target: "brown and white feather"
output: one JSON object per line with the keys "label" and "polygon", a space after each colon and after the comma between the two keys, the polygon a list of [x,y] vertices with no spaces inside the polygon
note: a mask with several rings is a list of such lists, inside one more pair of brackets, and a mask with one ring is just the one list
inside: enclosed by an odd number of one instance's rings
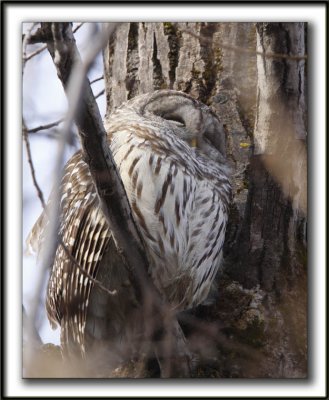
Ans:
{"label": "brown and white feather", "polygon": [[[150,274],[156,286],[175,309],[184,309],[196,306],[206,298],[221,261],[231,190],[226,166],[223,160],[223,150],[219,152],[203,139],[209,130],[218,130],[219,135],[223,135],[221,123],[210,109],[183,93],[172,91],[159,91],[152,94],[138,96],[120,107],[110,115],[106,122],[109,143],[132,209],[134,219],[139,227],[151,263]],[[81,268],[93,277],[97,277],[100,268],[108,268],[102,261],[110,242],[111,232],[99,206],[98,199],[86,164],[79,150],[67,163],[62,181],[62,195],[59,233],[66,247],[58,246],[48,286],[47,303],[47,313],[52,325],[60,324],[62,348],[68,353],[76,346],[83,356],[85,349],[85,329],[88,316],[88,304],[94,284],[71,262],[73,257]],[[31,247],[35,250],[41,244],[47,222],[46,214],[42,213],[28,239]],[[196,138],[210,151],[203,152],[201,148],[190,147],[189,141]]]}

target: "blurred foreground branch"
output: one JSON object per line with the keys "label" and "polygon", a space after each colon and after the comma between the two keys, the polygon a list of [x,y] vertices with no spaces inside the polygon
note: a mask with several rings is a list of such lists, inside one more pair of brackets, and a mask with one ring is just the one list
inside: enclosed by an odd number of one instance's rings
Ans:
{"label": "blurred foreground branch", "polygon": [[[129,272],[130,278],[140,304],[149,310],[144,314],[157,322],[151,328],[150,339],[158,338],[155,351],[160,364],[162,377],[187,377],[190,373],[190,357],[183,334],[175,317],[169,309],[168,305],[164,303],[148,275],[148,263],[138,229],[133,219],[131,211],[120,176],[115,166],[114,160],[108,145],[105,132],[98,107],[86,76],[88,70],[97,54],[105,44],[115,27],[111,25],[94,40],[98,45],[90,48],[83,64],[81,61],[72,32],[70,24],[66,23],[43,23],[42,27],[45,37],[51,38],[48,42],[48,49],[53,59],[60,79],[67,95],[70,107],[74,108],[75,119],[79,130],[85,161],[89,166],[102,209],[111,229],[117,247]],[[79,103],[79,113],[77,107]]]}

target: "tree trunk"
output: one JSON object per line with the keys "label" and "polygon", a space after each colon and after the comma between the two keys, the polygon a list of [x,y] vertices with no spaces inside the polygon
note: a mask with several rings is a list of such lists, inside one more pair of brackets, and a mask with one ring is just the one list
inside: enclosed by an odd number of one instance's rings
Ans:
{"label": "tree trunk", "polygon": [[[232,182],[234,196],[226,238],[224,268],[217,280],[220,292],[216,303],[202,310],[203,316],[222,323],[224,328],[219,329],[223,341],[215,346],[219,351],[216,355],[218,362],[214,376],[237,377],[306,377],[306,312],[307,308],[306,253],[306,143],[305,60],[257,56],[256,51],[284,54],[305,55],[305,24],[197,23],[123,23],[104,51],[107,114],[124,101],[139,94],[160,89],[172,89],[184,91],[210,106],[227,127],[227,159],[232,171]],[[246,55],[245,49],[254,51]]]}

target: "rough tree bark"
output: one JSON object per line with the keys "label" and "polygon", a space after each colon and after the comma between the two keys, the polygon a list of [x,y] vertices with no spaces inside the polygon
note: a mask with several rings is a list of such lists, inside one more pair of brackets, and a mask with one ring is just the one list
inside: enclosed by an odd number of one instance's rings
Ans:
{"label": "rough tree bark", "polygon": [[300,55],[305,53],[305,24],[198,23],[123,23],[104,50],[105,79],[107,102],[107,113],[124,101],[138,94],[164,88],[181,90],[211,106],[227,127],[227,160],[232,169],[232,180],[234,195],[226,241],[224,270],[218,280],[219,296],[214,305],[196,310],[197,316],[213,321],[221,320],[223,327],[215,332],[222,334],[222,343],[215,343],[217,362],[214,371],[205,371],[206,376],[233,377],[305,377],[307,373],[307,361],[306,312],[307,308],[306,253],[306,143],[305,60],[292,60],[285,58],[267,58],[237,51],[234,47],[264,52]]}

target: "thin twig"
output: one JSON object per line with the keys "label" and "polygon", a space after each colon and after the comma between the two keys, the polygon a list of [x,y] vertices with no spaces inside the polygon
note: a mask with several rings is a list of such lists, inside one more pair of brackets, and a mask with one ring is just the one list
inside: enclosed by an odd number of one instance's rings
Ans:
{"label": "thin twig", "polygon": [[[38,307],[40,303],[41,290],[44,276],[45,276],[45,267],[37,280],[36,285],[38,292],[35,292],[39,295],[33,298],[33,302],[31,305],[31,314],[29,319],[25,319],[27,322],[27,331],[28,339],[30,343],[34,344],[37,336],[36,335],[37,329],[36,318]],[[31,172],[33,183],[36,189],[38,197],[40,201],[43,208],[45,209],[45,203],[43,194],[39,185],[36,179],[34,166],[33,164],[30,146],[26,126],[23,119],[22,126],[23,124],[23,137],[26,145],[27,157]],[[33,350],[32,346],[28,346],[27,354],[27,358],[28,362],[32,362],[33,356]]]}
{"label": "thin twig", "polygon": [[26,51],[28,43],[31,37],[31,33],[34,28],[36,24],[37,23],[33,23],[29,29],[28,29],[26,34],[23,36],[22,47],[22,57],[23,61],[22,68],[22,76],[23,74],[25,65],[27,60],[26,59]]}
{"label": "thin twig", "polygon": [[[24,63],[25,62],[44,51],[47,47],[47,44],[44,44],[38,49],[26,56],[27,55],[23,56]],[[77,32],[84,23],[80,23],[74,28],[73,33]],[[101,79],[100,77],[99,79]],[[24,38],[25,40],[25,37]]]}
{"label": "thin twig", "polygon": [[27,133],[35,133],[41,130],[44,130],[52,128],[56,126],[57,126],[64,121],[64,118],[60,118],[62,119],[55,121],[55,122],[44,125],[41,125],[37,127],[30,129],[27,130]]}
{"label": "thin twig", "polygon": [[[292,60],[296,61],[307,60],[307,55],[292,55],[276,53],[266,53],[259,51],[247,49],[241,47],[223,44],[220,44],[220,47],[224,49],[229,50],[240,53],[252,55],[259,55],[265,58],[270,58],[283,59]],[[201,36],[189,30],[184,29],[182,32],[190,35],[200,40],[201,41],[208,43],[213,43],[213,41],[207,37]]]}
{"label": "thin twig", "polygon": [[[58,206],[60,197],[61,185],[61,175],[63,161],[64,147],[68,140],[72,125],[79,108],[80,102],[80,95],[84,81],[83,78],[98,51],[96,46],[90,54],[86,65],[82,64],[81,61],[72,65],[72,74],[70,78],[69,88],[67,90],[70,107],[68,109],[64,122],[62,130],[61,139],[58,145],[57,159],[56,164],[54,180],[55,191],[53,193],[52,202],[53,206],[48,210],[47,214],[50,222],[48,228],[46,242],[44,246],[43,263],[46,267],[51,264],[56,249],[55,247],[57,243],[54,243],[54,239],[57,235],[58,229],[58,215],[59,211]],[[69,256],[74,265],[78,267],[81,272],[83,269],[69,253],[69,251],[65,246],[65,245],[60,238],[59,242]],[[108,293],[112,295],[115,293],[105,288],[102,284],[87,273],[85,273],[86,276]],[[56,43],[58,39],[57,35],[60,25],[53,24],[52,28],[55,41],[55,46],[59,44]],[[102,42],[98,45],[101,49]]]}
{"label": "thin twig", "polygon": [[[75,101],[71,103],[64,122],[63,131],[58,144],[54,182],[55,189],[55,195],[53,199],[53,205],[47,211],[43,194],[37,182],[28,138],[28,130],[23,120],[23,136],[26,144],[28,159],[34,185],[36,189],[43,208],[48,217],[49,221],[46,237],[46,242],[43,248],[42,255],[42,268],[38,277],[35,283],[35,296],[31,305],[31,311],[28,328],[28,336],[32,341],[34,329],[36,331],[38,310],[41,299],[41,295],[47,270],[51,265],[54,258],[58,243],[55,239],[57,235],[59,223],[58,219],[59,211],[60,186],[62,166],[64,159],[64,151],[65,145],[68,141],[69,136],[78,105],[79,95],[77,95]],[[91,276],[73,259],[73,262],[76,267],[98,286],[107,293],[112,295],[116,292],[111,292],[98,281]],[[33,353],[32,348],[28,350],[27,359],[29,363],[33,361]],[[25,35],[24,46],[28,41],[29,35]],[[65,252],[69,253],[64,244],[61,243]],[[40,128],[32,130],[37,132]],[[78,64],[75,68],[81,68]],[[74,86],[71,91],[75,91]],[[25,63],[23,60],[23,68]],[[75,92],[72,97],[76,94]],[[80,25],[76,30],[82,25]],[[32,27],[30,31],[34,28]]]}
{"label": "thin twig", "polygon": [[23,137],[25,142],[28,162],[29,164],[32,177],[33,185],[35,186],[37,193],[39,199],[43,208],[44,210],[46,206],[45,203],[43,193],[37,181],[35,173],[35,169],[33,164],[31,150],[28,135],[28,131],[26,127],[24,120],[23,123]]}
{"label": "thin twig", "polygon": [[84,22],[83,22],[79,24],[71,31],[74,33],[76,33],[78,30],[79,29],[84,25]]}
{"label": "thin twig", "polygon": [[[52,201],[47,210],[47,214],[49,222],[47,227],[44,244],[41,250],[41,267],[40,274],[35,284],[35,297],[31,309],[31,321],[36,325],[38,310],[38,305],[41,301],[42,290],[44,285],[44,281],[48,271],[52,264],[56,253],[58,243],[56,239],[59,229],[60,200],[61,196],[61,185],[62,173],[64,162],[66,144],[69,142],[69,137],[71,132],[71,128],[74,122],[74,118],[78,105],[73,102],[68,108],[67,114],[63,124],[62,134],[60,136],[57,144],[53,182],[54,189],[52,193]],[[74,75],[76,71],[72,71]],[[55,42],[57,39],[55,36]]]}
{"label": "thin twig", "polygon": [[25,62],[29,60],[35,56],[39,54],[44,51],[47,47],[47,45],[42,45],[41,47],[28,55],[24,57],[24,60]]}
{"label": "thin twig", "polygon": [[105,93],[105,89],[101,90],[95,97],[95,99],[96,99]]}
{"label": "thin twig", "polygon": [[[28,130],[23,120],[23,135],[26,145],[28,161],[30,167],[33,183],[37,191],[38,196],[41,202],[42,207],[49,218],[45,203],[43,194],[39,185],[37,182],[35,174],[35,169],[33,164],[31,151],[28,137],[28,133],[34,133],[42,130],[51,128],[59,124],[65,120],[61,119],[56,122],[41,126]],[[78,269],[83,274],[95,284],[107,293],[111,295],[116,294],[116,291],[110,291],[107,287],[103,286],[101,282],[94,278],[87,272],[83,269],[70,253],[68,249],[63,242],[61,238],[59,238],[59,242],[62,247],[69,258]],[[76,27],[75,32],[82,26],[82,22],[80,25]],[[73,121],[73,114],[70,115],[70,120]]]}
{"label": "thin twig", "polygon": [[92,84],[103,79],[104,79],[104,75],[101,76],[97,78],[96,78],[89,83]]}

